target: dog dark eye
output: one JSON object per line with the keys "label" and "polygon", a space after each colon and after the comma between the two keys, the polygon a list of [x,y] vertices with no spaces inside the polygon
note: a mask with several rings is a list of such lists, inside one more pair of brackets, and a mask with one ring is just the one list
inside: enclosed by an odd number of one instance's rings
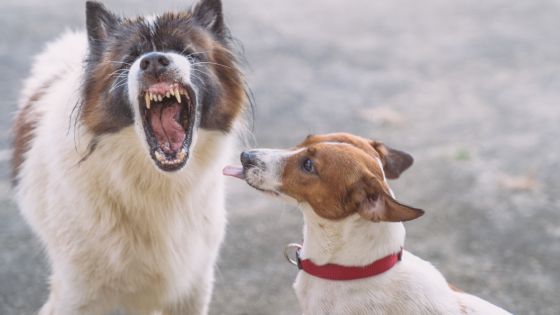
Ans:
{"label": "dog dark eye", "polygon": [[189,48],[186,49],[182,51],[182,53],[185,56],[192,62],[196,62],[203,61],[205,53],[203,52],[195,51]]}
{"label": "dog dark eye", "polygon": [[197,62],[201,61],[201,59],[199,55],[197,54],[191,54],[186,57],[192,62]]}
{"label": "dog dark eye", "polygon": [[305,171],[311,173],[315,173],[315,168],[311,159],[305,159],[303,162],[302,166]]}
{"label": "dog dark eye", "polygon": [[137,45],[130,48],[127,55],[127,58],[134,61],[137,58],[142,54],[142,47],[138,45]]}
{"label": "dog dark eye", "polygon": [[203,61],[204,57],[204,53],[202,52],[194,52],[187,55],[187,58],[191,60],[191,62],[198,62]]}

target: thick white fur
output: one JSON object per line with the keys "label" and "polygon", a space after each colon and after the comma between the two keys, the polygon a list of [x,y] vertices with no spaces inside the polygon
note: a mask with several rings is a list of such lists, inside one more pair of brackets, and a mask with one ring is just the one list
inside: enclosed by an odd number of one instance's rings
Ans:
{"label": "thick white fur", "polygon": [[[453,291],[439,271],[429,263],[404,250],[402,260],[386,273],[369,278],[347,281],[338,281],[321,279],[300,271],[297,276],[294,287],[304,315],[321,315],[325,314],[342,315],[395,315],[474,314],[497,315],[510,313],[473,295]],[[330,220],[320,217],[306,202],[297,205],[302,211],[304,218],[304,242],[301,254],[302,259],[310,259],[316,264],[321,265],[329,263],[351,266],[363,266],[398,251],[404,246],[405,232],[403,223],[373,223],[362,218],[358,213],[339,221]],[[283,159],[290,156],[289,152],[278,150],[254,150],[259,160],[256,164],[263,163],[265,168],[259,172],[247,172],[247,181],[271,181],[258,186],[278,192],[278,183],[281,179]],[[259,176],[257,180],[250,178],[255,174]],[[296,201],[284,195],[289,202]],[[273,164],[272,168],[267,163]]]}
{"label": "thick white fur", "polygon": [[213,283],[213,269],[224,234],[225,221],[224,200],[224,188],[221,170],[233,145],[233,138],[220,132],[199,131],[186,166],[180,171],[168,174],[157,170],[134,127],[130,126],[114,134],[103,136],[93,154],[84,163],[78,163],[86,151],[92,135],[79,126],[75,136],[73,129],[69,130],[70,114],[80,95],[87,41],[84,32],[68,33],[49,45],[45,52],[39,55],[33,67],[30,79],[26,82],[22,103],[40,86],[62,72],[61,79],[54,82],[33,108],[41,118],[35,130],[35,135],[20,171],[16,197],[24,216],[45,246],[52,266],[51,293],[40,314],[47,315],[105,314],[117,307],[139,314],[206,314]]}

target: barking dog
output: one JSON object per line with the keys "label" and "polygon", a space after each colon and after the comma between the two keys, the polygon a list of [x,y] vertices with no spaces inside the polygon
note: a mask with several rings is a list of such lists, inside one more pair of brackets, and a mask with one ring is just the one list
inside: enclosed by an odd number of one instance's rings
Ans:
{"label": "barking dog", "polygon": [[403,250],[405,231],[402,222],[417,218],[423,214],[422,210],[407,206],[396,201],[386,179],[395,179],[412,164],[412,157],[404,152],[391,149],[381,143],[348,134],[330,134],[319,136],[310,136],[302,143],[290,150],[272,150],[262,149],[243,152],[241,158],[243,168],[225,167],[224,174],[244,179],[254,188],[283,197],[298,204],[304,215],[304,243],[299,256],[299,272],[294,286],[304,315],[326,314],[355,315],[392,314],[396,315],[411,314],[479,314],[496,315],[509,313],[475,296],[453,290],[438,271],[429,263]]}
{"label": "barking dog", "polygon": [[38,56],[26,85],[14,125],[13,179],[18,203],[25,218],[45,246],[52,269],[50,297],[39,313],[43,315],[105,314],[117,308],[136,314],[206,314],[213,286],[213,269],[224,234],[225,221],[223,181],[220,170],[234,142],[246,101],[245,85],[233,52],[229,32],[224,23],[221,1],[217,0],[202,0],[190,10],[129,19],[115,15],[96,2],[86,3],[86,32],[68,33],[52,43]]}

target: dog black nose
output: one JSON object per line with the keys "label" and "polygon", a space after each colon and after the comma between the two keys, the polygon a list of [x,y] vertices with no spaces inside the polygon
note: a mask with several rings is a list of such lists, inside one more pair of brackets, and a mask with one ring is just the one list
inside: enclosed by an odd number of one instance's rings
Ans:
{"label": "dog black nose", "polygon": [[243,166],[255,165],[256,159],[256,153],[253,151],[245,151],[241,153],[240,159]]}
{"label": "dog black nose", "polygon": [[140,69],[145,72],[158,75],[165,71],[170,64],[171,63],[170,59],[163,54],[162,53],[152,52],[143,57],[140,63]]}

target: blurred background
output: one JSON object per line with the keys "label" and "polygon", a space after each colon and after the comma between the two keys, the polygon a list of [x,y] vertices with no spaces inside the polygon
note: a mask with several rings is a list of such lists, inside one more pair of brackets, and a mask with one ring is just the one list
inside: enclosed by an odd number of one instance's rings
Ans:
{"label": "blurred background", "polygon": [[[245,72],[256,98],[254,145],[265,147],[290,147],[310,133],[345,131],[376,139],[414,155],[416,164],[392,185],[399,200],[426,210],[426,216],[408,223],[406,248],[435,265],[456,287],[478,295],[517,314],[559,314],[560,310],[560,142],[560,1],[468,0],[355,0],[337,1],[315,0],[224,0],[226,18],[233,33],[243,44],[248,65]],[[0,5],[0,96],[0,201],[0,315],[33,314],[46,299],[48,267],[39,244],[18,213],[9,186],[9,126],[23,78],[28,74],[32,57],[65,28],[79,29],[84,25],[84,3],[73,0],[1,0]],[[299,309],[291,286],[297,271],[283,259],[282,250],[286,243],[301,240],[302,221],[299,212],[251,189],[244,182],[228,179],[229,226],[218,269],[211,314],[297,314]],[[190,1],[104,1],[109,8],[128,16],[189,7]]]}

